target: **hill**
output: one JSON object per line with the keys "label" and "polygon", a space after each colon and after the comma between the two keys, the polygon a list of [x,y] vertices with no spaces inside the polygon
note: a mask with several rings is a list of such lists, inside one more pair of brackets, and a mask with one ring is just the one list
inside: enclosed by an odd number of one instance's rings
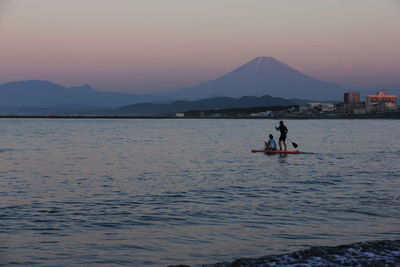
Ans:
{"label": "hill", "polygon": [[267,106],[289,106],[297,104],[292,101],[281,98],[277,98],[266,95],[261,97],[245,96],[238,99],[227,97],[218,97],[193,101],[177,101],[167,104],[160,104],[148,103],[136,104],[106,111],[101,114],[114,115],[149,115],[164,114],[188,111],[189,110],[205,110],[216,109],[237,108],[241,108]]}

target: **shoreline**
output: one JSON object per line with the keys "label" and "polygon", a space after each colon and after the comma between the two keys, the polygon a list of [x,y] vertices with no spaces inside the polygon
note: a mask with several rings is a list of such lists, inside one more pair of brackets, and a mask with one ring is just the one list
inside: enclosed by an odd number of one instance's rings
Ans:
{"label": "shoreline", "polygon": [[[378,240],[374,241],[359,242],[346,245],[332,246],[314,246],[307,249],[276,255],[269,255],[256,258],[240,258],[230,262],[222,262],[213,264],[195,265],[193,266],[212,267],[243,267],[288,266],[376,266],[398,266],[400,263],[400,240]],[[171,265],[168,267],[189,267],[192,265],[179,264],[181,265]]]}
{"label": "shoreline", "polygon": [[318,114],[316,115],[286,115],[265,117],[255,116],[254,117],[248,116],[234,116],[212,117],[189,117],[161,116],[122,116],[118,115],[114,116],[93,116],[71,115],[0,115],[0,119],[176,119],[180,120],[185,119],[263,119],[278,120],[282,119],[289,120],[295,120],[334,119],[342,119],[346,120],[351,119],[400,119],[400,113],[375,113],[371,114],[333,115]]}

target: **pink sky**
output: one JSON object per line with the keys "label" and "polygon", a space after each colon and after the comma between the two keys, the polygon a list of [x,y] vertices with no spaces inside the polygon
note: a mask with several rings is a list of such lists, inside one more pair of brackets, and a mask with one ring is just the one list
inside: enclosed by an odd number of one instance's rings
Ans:
{"label": "pink sky", "polygon": [[73,86],[88,83],[100,90],[111,90],[138,93],[151,93],[177,89],[218,77],[258,56],[272,56],[314,77],[357,89],[386,86],[400,83],[400,2],[396,0],[356,0],[348,1],[326,0],[280,1],[256,0],[128,0],[37,0],[33,1],[19,0],[0,0],[0,83],[18,80],[37,79],[48,80],[68,86]]}

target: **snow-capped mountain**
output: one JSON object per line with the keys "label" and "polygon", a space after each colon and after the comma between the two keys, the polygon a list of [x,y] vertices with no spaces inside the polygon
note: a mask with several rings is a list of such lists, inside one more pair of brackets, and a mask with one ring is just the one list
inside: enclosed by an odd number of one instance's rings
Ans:
{"label": "snow-capped mountain", "polygon": [[344,88],[336,84],[316,79],[301,72],[272,57],[258,57],[227,74],[217,79],[205,82],[193,87],[182,89],[173,93],[176,98],[200,98],[216,96],[227,96],[232,97],[268,95],[276,97],[282,97],[287,99],[296,98],[303,99],[326,100],[337,100],[342,99]]}

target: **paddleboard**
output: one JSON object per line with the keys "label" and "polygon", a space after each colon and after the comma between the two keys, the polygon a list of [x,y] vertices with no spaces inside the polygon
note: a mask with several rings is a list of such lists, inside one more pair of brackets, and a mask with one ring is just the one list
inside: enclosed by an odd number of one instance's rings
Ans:
{"label": "paddleboard", "polygon": [[276,154],[298,154],[301,152],[297,151],[287,151],[271,150],[252,150],[250,151],[254,153],[258,152]]}

